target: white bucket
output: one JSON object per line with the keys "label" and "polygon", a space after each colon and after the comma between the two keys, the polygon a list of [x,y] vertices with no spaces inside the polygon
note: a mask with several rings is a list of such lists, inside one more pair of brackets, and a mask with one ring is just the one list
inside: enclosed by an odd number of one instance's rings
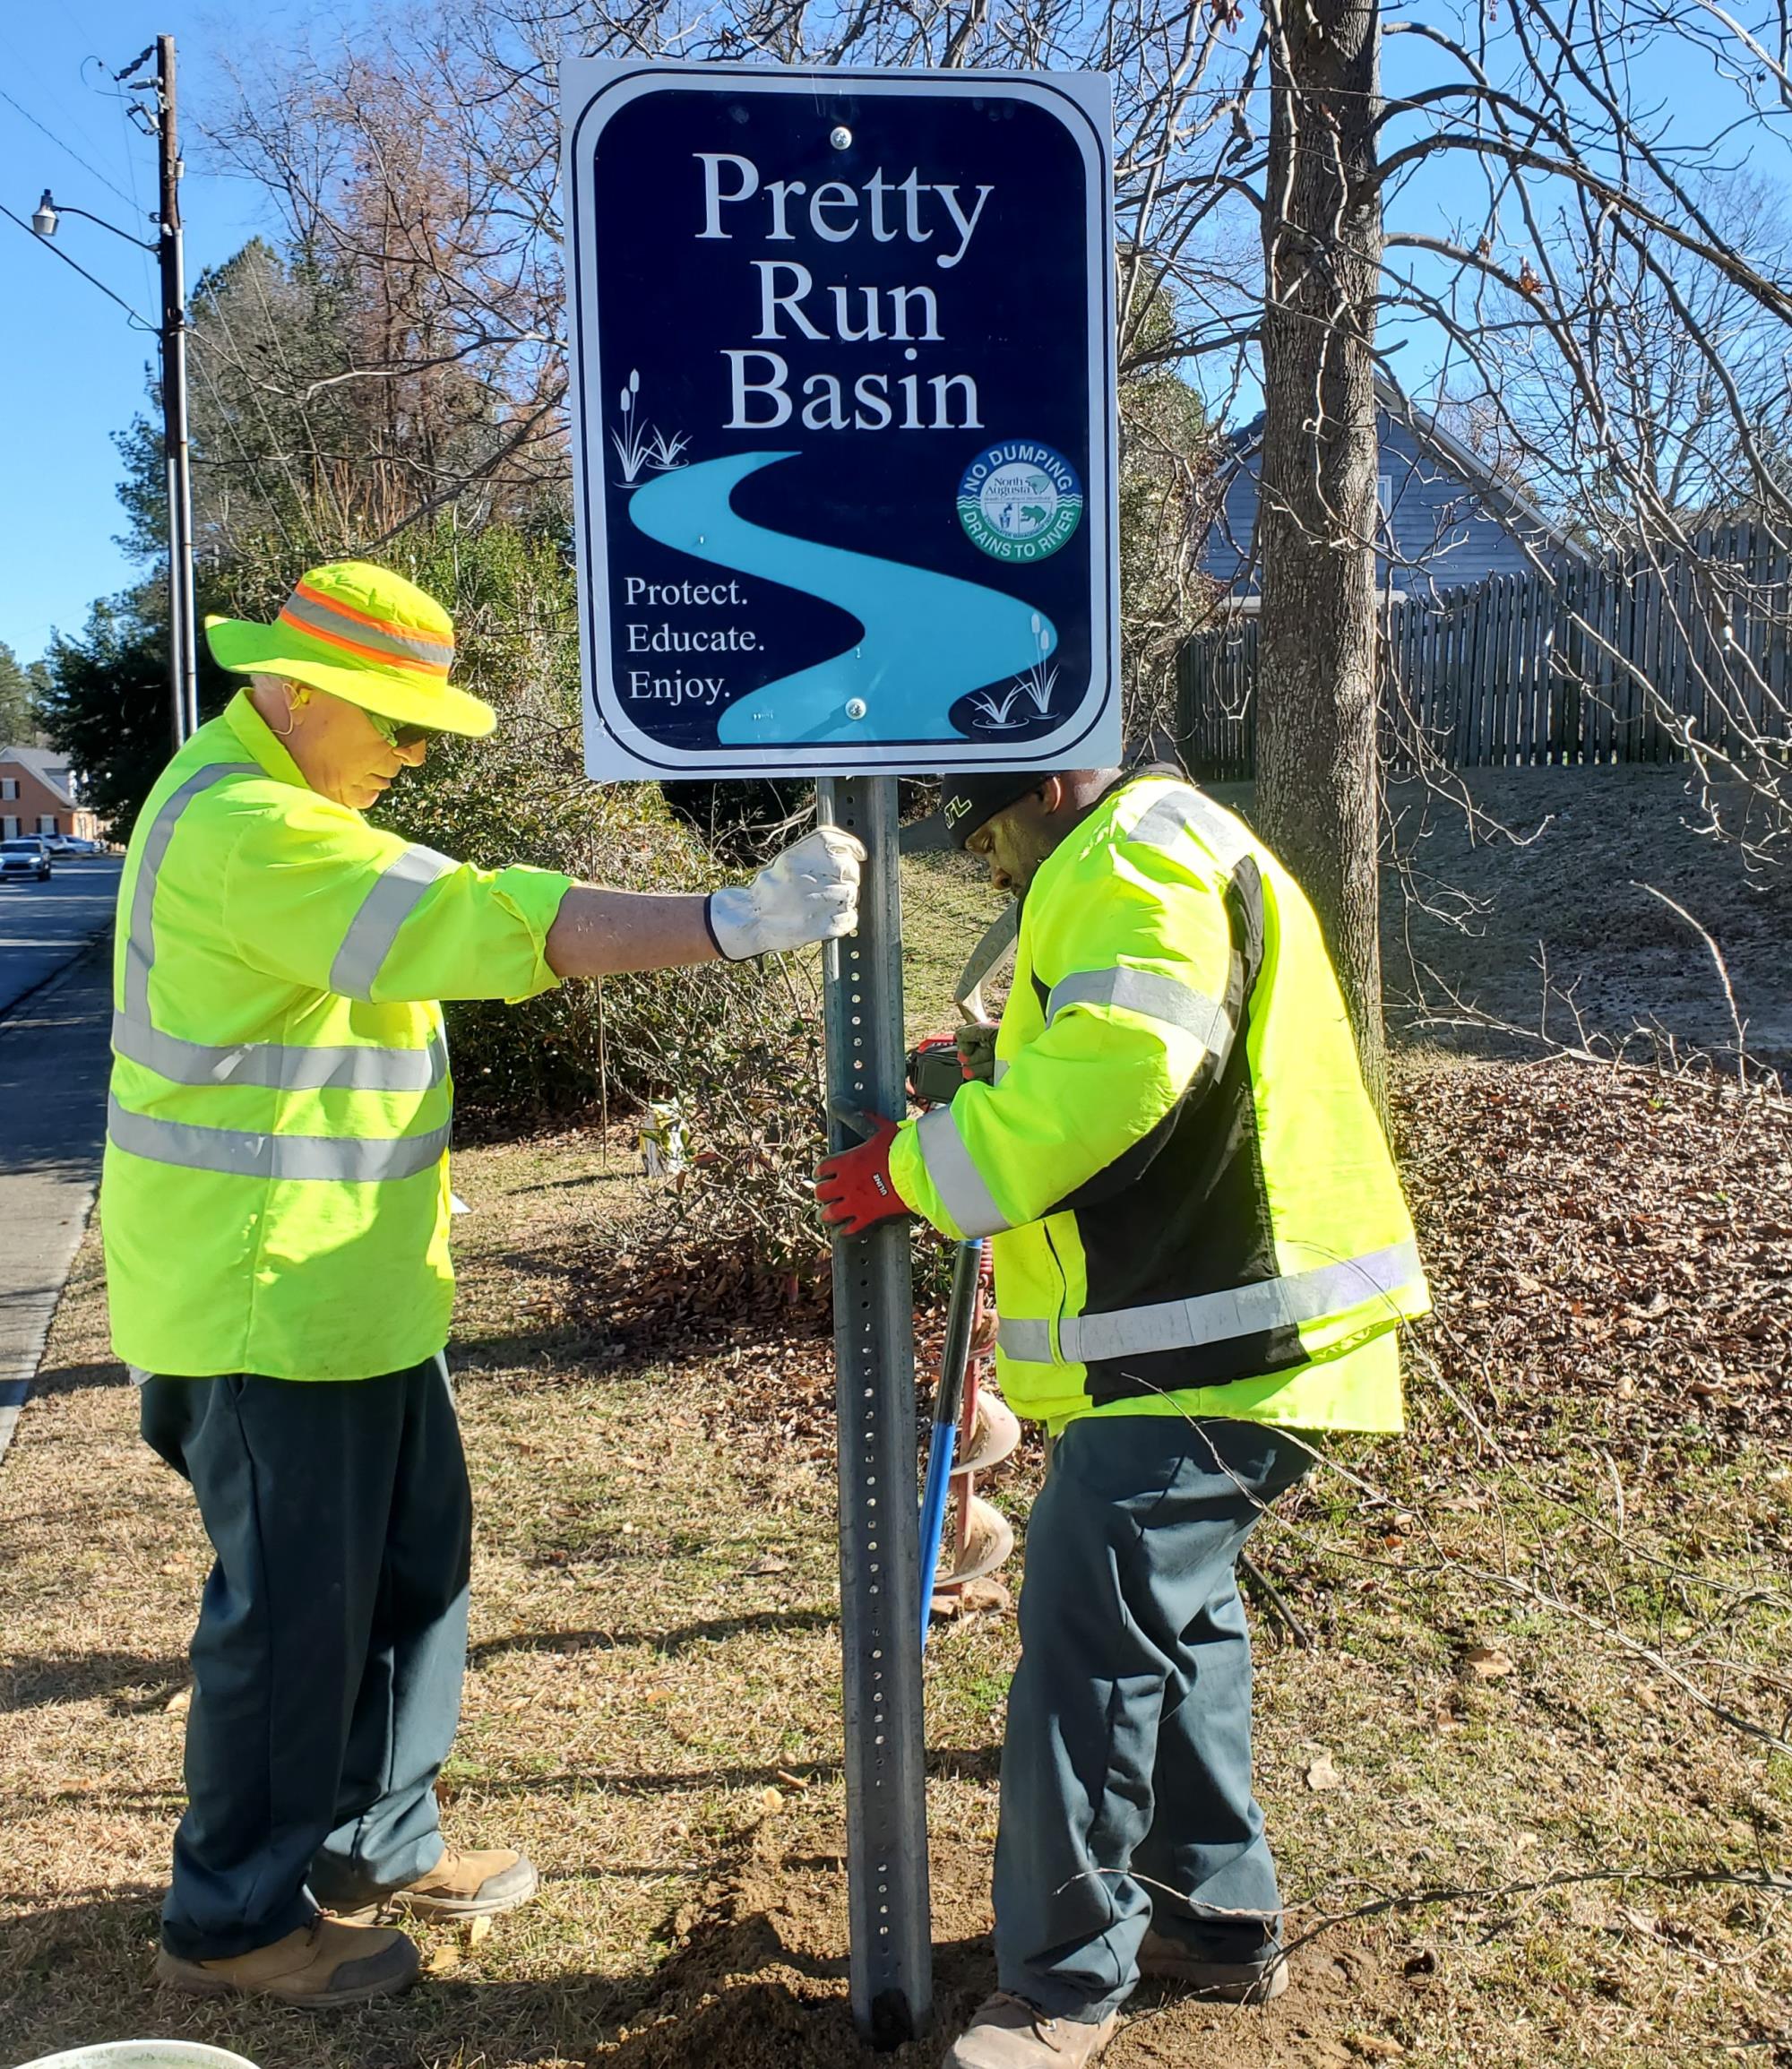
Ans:
{"label": "white bucket", "polygon": [[195,2041],[174,2039],[144,2039],[101,2043],[57,2053],[19,2065],[19,2069],[256,2069],[256,2065],[233,2052]]}

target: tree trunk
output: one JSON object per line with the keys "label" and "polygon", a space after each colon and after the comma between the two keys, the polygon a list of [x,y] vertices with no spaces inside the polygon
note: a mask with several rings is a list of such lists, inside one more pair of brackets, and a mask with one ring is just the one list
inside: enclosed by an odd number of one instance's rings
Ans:
{"label": "tree trunk", "polygon": [[1262,337],[1265,404],[1257,541],[1262,591],[1256,749],[1258,827],[1312,900],[1331,950],[1370,1091],[1385,1115],[1386,1073],[1378,929],[1379,794],[1375,559],[1377,444],[1372,355],[1382,233],[1374,123],[1379,106],[1378,0],[1268,0],[1271,107],[1265,236],[1266,289]]}

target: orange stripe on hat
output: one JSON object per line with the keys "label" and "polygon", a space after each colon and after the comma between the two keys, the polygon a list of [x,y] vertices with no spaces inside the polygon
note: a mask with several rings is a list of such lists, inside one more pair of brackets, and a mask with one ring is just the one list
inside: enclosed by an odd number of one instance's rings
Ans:
{"label": "orange stripe on hat", "polygon": [[289,616],[283,608],[277,622],[287,624],[293,631],[377,663],[382,667],[412,671],[444,683],[449,678],[450,664],[430,662],[368,645]]}
{"label": "orange stripe on hat", "polygon": [[452,659],[454,651],[452,637],[441,638],[428,629],[379,617],[358,609],[338,598],[308,585],[302,578],[295,583],[294,594],[307,600],[312,605],[397,639],[438,648]]}

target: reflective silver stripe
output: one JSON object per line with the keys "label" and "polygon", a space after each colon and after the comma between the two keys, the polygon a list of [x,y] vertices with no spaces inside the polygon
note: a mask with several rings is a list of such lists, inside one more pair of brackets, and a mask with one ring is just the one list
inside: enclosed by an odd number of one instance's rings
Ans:
{"label": "reflective silver stripe", "polygon": [[1176,786],[1152,804],[1130,832],[1123,833],[1121,838],[1142,845],[1167,849],[1185,833],[1194,832],[1228,872],[1254,851],[1249,835],[1232,816],[1193,788]]}
{"label": "reflective silver stripe", "polygon": [[180,1084],[200,1086],[226,1083],[292,1091],[338,1089],[405,1093],[425,1092],[444,1081],[447,1072],[446,1047],[435,1032],[426,1047],[387,1047],[373,1046],[310,1047],[262,1043],[217,1047],[188,1042],[115,1013],[111,1043],[116,1054]]}
{"label": "reflective silver stripe", "polygon": [[271,1134],[170,1122],[130,1112],[114,1097],[108,1101],[108,1138],[120,1151],[163,1164],[238,1177],[285,1180],[375,1183],[404,1179],[435,1168],[448,1150],[452,1127],[446,1124],[425,1134],[394,1139],[363,1139]]}
{"label": "reflective silver stripe", "polygon": [[134,891],[125,953],[124,1011],[128,1017],[147,1026],[150,1019],[148,995],[150,972],[154,961],[153,905],[159,873],[178,820],[196,795],[230,775],[263,775],[257,763],[209,764],[189,778],[167,797],[158,811],[146,838]]}
{"label": "reflective silver stripe", "polygon": [[[1059,1362],[1089,1363],[1166,1352],[1262,1333],[1279,1326],[1295,1326],[1348,1310],[1374,1297],[1390,1295],[1421,1275],[1417,1246],[1409,1240],[1377,1252],[1258,1283],[1170,1302],[1064,1320],[1058,1326]],[[1006,1356],[1021,1362],[1053,1363],[1049,1323],[1040,1320],[1004,1320],[997,1339]]]}
{"label": "reflective silver stripe", "polygon": [[1205,1049],[1219,1054],[1230,1046],[1232,1028],[1223,1003],[1163,974],[1122,966],[1101,970],[1072,972],[1051,988],[1045,1015],[1049,1025],[1063,1010],[1076,1004],[1111,1004],[1182,1029],[1194,1035]]}
{"label": "reflective silver stripe", "polygon": [[452,663],[454,646],[429,640],[418,634],[407,636],[380,628],[315,603],[294,591],[282,608],[280,617],[306,628],[375,651],[410,658],[445,671]]}
{"label": "reflective silver stripe", "polygon": [[924,1165],[946,1210],[967,1238],[1006,1231],[1012,1225],[1002,1213],[964,1143],[952,1117],[952,1107],[936,1108],[922,1116],[917,1129]]}
{"label": "reflective silver stripe", "polygon": [[452,859],[425,847],[413,845],[404,849],[374,884],[350,925],[331,969],[330,988],[338,994],[367,1000],[397,935],[428,887],[457,866]]}
{"label": "reflective silver stripe", "polygon": [[1043,1364],[1054,1362],[1051,1341],[1051,1324],[1043,1319],[1001,1319],[998,1329],[998,1345],[1014,1361]]}

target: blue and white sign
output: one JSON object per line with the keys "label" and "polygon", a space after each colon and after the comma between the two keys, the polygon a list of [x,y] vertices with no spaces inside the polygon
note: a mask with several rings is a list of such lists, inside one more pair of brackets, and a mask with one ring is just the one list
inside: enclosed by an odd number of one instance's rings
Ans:
{"label": "blue and white sign", "polygon": [[1120,759],[1109,91],[1101,74],[825,71],[584,60],[564,66],[564,150],[588,768],[595,777],[929,772],[955,765],[1098,765]]}

